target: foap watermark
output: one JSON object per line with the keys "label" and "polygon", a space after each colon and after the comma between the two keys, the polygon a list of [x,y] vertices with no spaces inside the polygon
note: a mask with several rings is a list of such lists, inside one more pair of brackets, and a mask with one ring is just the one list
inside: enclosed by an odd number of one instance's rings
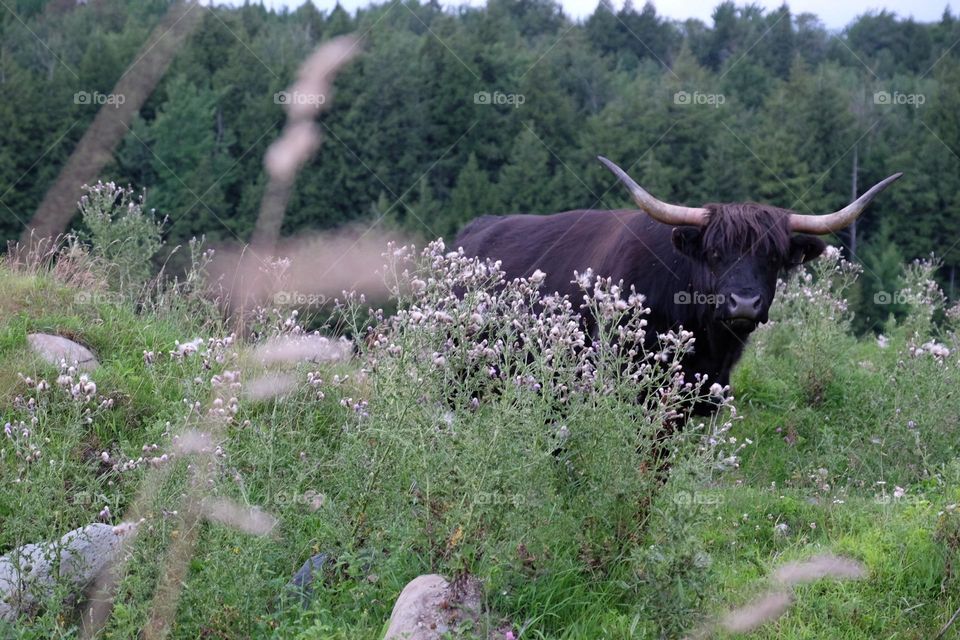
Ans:
{"label": "foap watermark", "polygon": [[322,294],[293,291],[277,291],[273,297],[273,303],[278,306],[319,306],[324,305],[329,301],[328,297]]}
{"label": "foap watermark", "polygon": [[702,93],[698,91],[691,92],[683,91],[679,91],[674,94],[673,100],[675,104],[680,105],[712,106],[717,109],[726,102],[725,94],[716,93]]}
{"label": "foap watermark", "polygon": [[[304,507],[311,511],[315,511],[331,503],[324,493],[313,490],[308,490],[301,492],[279,490],[281,491],[269,492],[260,502],[261,506],[272,508],[277,508],[288,506]],[[301,453],[301,458],[305,455]]]}
{"label": "foap watermark", "polygon": [[116,108],[125,103],[126,99],[124,94],[104,94],[97,91],[91,92],[83,91],[79,91],[74,94],[74,104],[83,105],[98,105],[96,106],[109,105]]}
{"label": "foap watermark", "polygon": [[474,103],[481,105],[509,105],[518,108],[526,102],[525,94],[509,93],[498,91],[491,92],[481,91],[474,94]]}
{"label": "foap watermark", "polygon": [[717,306],[722,305],[725,301],[725,295],[717,293],[706,293],[698,291],[679,291],[674,293],[674,303],[678,305],[700,305]]}
{"label": "foap watermark", "polygon": [[74,303],[80,305],[101,305],[103,304],[114,305],[122,304],[127,300],[122,294],[113,292],[103,291],[79,291],[74,296]]}
{"label": "foap watermark", "polygon": [[923,496],[915,495],[907,495],[902,493],[898,494],[896,492],[893,494],[883,494],[875,496],[874,500],[877,504],[888,505],[915,506],[925,505],[929,502]]}
{"label": "foap watermark", "polygon": [[480,492],[475,495],[474,503],[478,505],[497,505],[502,506],[511,505],[516,508],[528,503],[526,496],[519,494],[509,494],[493,492]]}
{"label": "foap watermark", "polygon": [[280,91],[274,94],[274,103],[281,105],[302,105],[313,106],[317,108],[325,104],[326,98],[324,94],[303,93],[296,91]]}
{"label": "foap watermark", "polygon": [[913,93],[902,93],[898,91],[889,92],[887,91],[878,91],[874,93],[874,103],[878,105],[906,105],[918,108],[926,103],[926,99],[925,94]]}
{"label": "foap watermark", "polygon": [[674,503],[680,506],[718,506],[723,502],[724,498],[719,492],[712,492],[685,490],[680,490],[673,495],[672,499]]}
{"label": "foap watermark", "polygon": [[916,306],[924,303],[924,296],[916,292],[910,291],[886,291],[882,290],[875,293],[873,299],[874,304],[882,306],[893,305],[905,305]]}

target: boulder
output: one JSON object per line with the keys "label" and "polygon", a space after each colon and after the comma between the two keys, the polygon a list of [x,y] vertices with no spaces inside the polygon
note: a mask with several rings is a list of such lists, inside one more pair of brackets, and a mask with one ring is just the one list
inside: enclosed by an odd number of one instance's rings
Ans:
{"label": "boulder", "polygon": [[439,640],[443,637],[457,637],[457,630],[465,626],[475,633],[481,629],[482,587],[475,578],[469,577],[452,584],[439,575],[431,574],[417,577],[405,586],[395,604],[384,640]]}
{"label": "boulder", "polygon": [[33,610],[40,601],[52,594],[57,581],[65,581],[73,590],[82,590],[102,571],[109,566],[121,549],[123,539],[136,529],[136,525],[124,524],[115,527],[105,524],[96,523],[70,531],[58,541],[23,545],[0,558],[0,620],[10,621]]}
{"label": "boulder", "polygon": [[45,361],[57,367],[63,361],[82,370],[91,371],[96,368],[99,364],[94,354],[87,348],[73,341],[58,335],[39,333],[34,333],[27,336],[29,347]]}

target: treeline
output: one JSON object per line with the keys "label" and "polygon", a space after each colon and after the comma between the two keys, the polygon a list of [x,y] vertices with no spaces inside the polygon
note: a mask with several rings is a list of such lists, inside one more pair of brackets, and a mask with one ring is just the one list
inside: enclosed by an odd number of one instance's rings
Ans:
{"label": "treeline", "polygon": [[[854,232],[841,238],[866,266],[866,300],[877,291],[892,291],[902,261],[935,253],[945,261],[941,276],[951,294],[960,257],[960,47],[960,25],[948,8],[938,23],[922,24],[884,12],[864,15],[835,35],[813,15],[724,3],[715,8],[712,24],[666,20],[651,5],[616,8],[604,0],[587,20],[575,24],[550,0],[490,0],[485,8],[443,11],[437,2],[388,2],[350,15],[340,7],[321,13],[309,2],[292,12],[276,13],[256,4],[206,9],[203,21],[131,128],[105,177],[148,189],[148,204],[169,219],[168,234],[174,243],[202,233],[213,239],[249,239],[264,185],[262,155],[283,124],[279,94],[289,83],[299,63],[320,40],[347,32],[363,33],[365,54],[338,78],[333,106],[321,119],[325,145],[300,176],[285,221],[285,233],[376,219],[424,236],[451,236],[467,219],[488,212],[541,212],[627,205],[626,194],[594,159],[600,153],[622,164],[657,197],[687,204],[752,199],[811,213],[834,210],[887,174],[903,170],[908,176],[876,201]],[[107,97],[169,5],[161,0],[28,1],[0,14],[0,204],[0,235],[16,238],[99,106],[76,98],[80,92]]]}

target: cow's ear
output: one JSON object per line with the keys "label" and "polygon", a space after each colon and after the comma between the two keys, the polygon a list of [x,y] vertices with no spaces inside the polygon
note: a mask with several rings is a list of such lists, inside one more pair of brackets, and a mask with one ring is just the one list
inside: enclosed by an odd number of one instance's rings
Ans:
{"label": "cow's ear", "polygon": [[672,242],[674,247],[677,252],[692,258],[702,255],[701,246],[701,229],[697,227],[687,226],[675,227],[672,232]]}
{"label": "cow's ear", "polygon": [[799,234],[791,236],[789,264],[793,266],[799,265],[819,257],[824,251],[827,245],[822,239],[816,236]]}

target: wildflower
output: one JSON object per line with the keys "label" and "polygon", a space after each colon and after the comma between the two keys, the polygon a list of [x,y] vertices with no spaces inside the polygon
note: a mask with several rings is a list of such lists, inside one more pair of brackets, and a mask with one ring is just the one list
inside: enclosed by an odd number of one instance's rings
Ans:
{"label": "wildflower", "polygon": [[894,492],[893,495],[895,499],[899,499],[903,497],[907,491],[903,488],[899,486],[895,486]]}
{"label": "wildflower", "polygon": [[198,337],[191,341],[182,344],[177,341],[175,342],[176,348],[175,350],[171,352],[171,356],[181,358],[198,352],[199,348],[203,345],[204,341],[203,338]]}
{"label": "wildflower", "polygon": [[941,359],[949,357],[950,351],[946,346],[932,341],[923,344],[924,349],[936,358]]}

